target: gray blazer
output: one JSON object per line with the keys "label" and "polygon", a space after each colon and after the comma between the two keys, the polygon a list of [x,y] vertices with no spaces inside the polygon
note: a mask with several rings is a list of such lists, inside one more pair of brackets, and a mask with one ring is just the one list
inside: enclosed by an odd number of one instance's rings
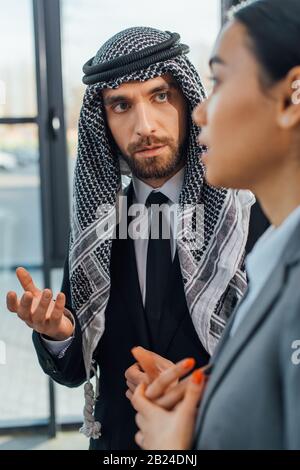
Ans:
{"label": "gray blazer", "polygon": [[263,292],[256,301],[233,337],[229,337],[235,314],[233,315],[211,360],[212,370],[199,410],[194,445],[195,449],[300,449],[300,222],[289,240],[286,251],[265,285]]}

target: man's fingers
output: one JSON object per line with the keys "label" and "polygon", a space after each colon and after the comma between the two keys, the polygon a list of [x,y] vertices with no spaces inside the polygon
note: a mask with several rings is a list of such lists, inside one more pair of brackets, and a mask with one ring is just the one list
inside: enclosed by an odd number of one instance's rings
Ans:
{"label": "man's fingers", "polygon": [[31,292],[25,292],[21,298],[20,303],[20,305],[18,311],[18,316],[23,320],[29,323],[31,323],[31,309],[33,298],[33,296]]}
{"label": "man's fingers", "polygon": [[40,291],[35,285],[33,281],[31,276],[27,270],[21,267],[20,267],[16,269],[16,274],[18,278],[18,279],[22,286],[24,290],[30,292],[34,295],[36,295],[40,293]]}
{"label": "man's fingers", "polygon": [[7,293],[6,304],[7,302],[7,307],[10,312],[17,313],[19,307],[19,303],[17,298],[17,294],[15,292],[11,291]]}
{"label": "man's fingers", "polygon": [[158,375],[160,371],[156,365],[154,357],[152,352],[145,349],[139,346],[134,348],[131,351],[133,355],[136,360],[147,374],[150,379],[150,381],[153,381]]}
{"label": "man's fingers", "polygon": [[66,299],[65,295],[61,292],[57,295],[53,310],[51,314],[51,320],[58,321],[62,316],[64,311],[66,300]]}
{"label": "man's fingers", "polygon": [[147,379],[145,373],[141,371],[138,363],[136,363],[134,364],[126,370],[125,374],[125,378],[130,382],[136,385],[138,385],[138,384],[146,381]]}
{"label": "man's fingers", "polygon": [[35,324],[39,324],[46,320],[46,314],[51,301],[52,301],[52,293],[50,289],[45,289],[42,293],[42,295],[38,304],[38,305],[33,313],[33,320]]}
{"label": "man's fingers", "polygon": [[127,390],[125,394],[127,398],[131,401],[132,397],[133,397],[133,393],[129,390]]}
{"label": "man's fingers", "polygon": [[137,384],[135,384],[127,380],[126,383],[127,386],[129,390],[130,390],[133,394],[137,386]]}
{"label": "man's fingers", "polygon": [[146,391],[146,397],[152,400],[155,400],[165,393],[165,392],[170,385],[180,378],[185,376],[195,365],[195,361],[192,357],[187,359],[183,360],[167,369],[160,374],[155,381],[150,384]]}
{"label": "man's fingers", "polygon": [[[158,374],[156,373],[164,370],[168,368],[174,364],[173,362],[154,352],[146,349],[140,346],[132,349],[133,354],[141,365],[148,366],[151,362],[151,369],[154,364],[153,374],[154,372],[155,378]],[[146,359],[146,363],[144,362]]]}
{"label": "man's fingers", "polygon": [[161,356],[156,353],[152,352],[153,357],[157,368],[161,371],[163,371],[170,367],[174,365],[175,364],[171,361]]}

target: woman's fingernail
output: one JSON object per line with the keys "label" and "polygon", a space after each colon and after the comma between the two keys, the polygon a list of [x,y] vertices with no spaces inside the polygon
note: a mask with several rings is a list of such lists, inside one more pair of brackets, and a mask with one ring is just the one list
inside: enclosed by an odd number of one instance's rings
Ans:
{"label": "woman's fingernail", "polygon": [[204,376],[204,375],[200,368],[199,370],[194,371],[192,375],[192,379],[193,383],[200,385],[203,380]]}
{"label": "woman's fingernail", "polygon": [[192,369],[190,368],[194,367],[195,363],[195,359],[191,358],[189,358],[185,360],[183,364],[183,368],[186,369]]}

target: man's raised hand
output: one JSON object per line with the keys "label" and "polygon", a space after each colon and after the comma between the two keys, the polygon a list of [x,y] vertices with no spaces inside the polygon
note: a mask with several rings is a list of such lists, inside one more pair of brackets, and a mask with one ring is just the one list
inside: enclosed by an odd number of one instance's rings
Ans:
{"label": "man's raised hand", "polygon": [[72,336],[74,330],[74,326],[67,310],[65,310],[65,294],[59,293],[54,301],[52,297],[52,293],[50,289],[41,290],[36,287],[28,271],[21,267],[16,270],[18,279],[25,292],[19,300],[17,294],[12,291],[8,292],[7,297],[7,309],[16,314],[31,328],[40,333],[48,336],[54,340],[64,340]]}

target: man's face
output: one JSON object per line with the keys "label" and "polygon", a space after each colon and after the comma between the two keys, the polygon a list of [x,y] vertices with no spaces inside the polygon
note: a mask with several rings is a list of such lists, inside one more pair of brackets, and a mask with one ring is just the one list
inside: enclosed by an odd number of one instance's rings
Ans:
{"label": "man's face", "polygon": [[187,104],[182,92],[173,78],[169,74],[142,82],[134,81],[122,85],[117,89],[103,89],[103,99],[108,125],[113,137],[125,160],[134,174],[141,179],[156,179],[168,177],[176,173],[185,163],[185,153],[184,146],[187,130]]}

